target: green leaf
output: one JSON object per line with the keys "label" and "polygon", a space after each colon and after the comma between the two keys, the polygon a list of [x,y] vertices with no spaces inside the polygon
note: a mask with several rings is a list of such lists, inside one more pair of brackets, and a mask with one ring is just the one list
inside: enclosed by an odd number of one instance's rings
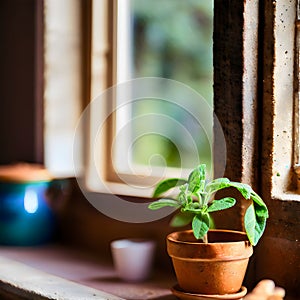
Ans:
{"label": "green leaf", "polygon": [[207,184],[205,189],[207,193],[212,194],[218,191],[219,190],[223,189],[229,186],[230,180],[227,178],[220,178],[213,180]]}
{"label": "green leaf", "polygon": [[188,202],[188,200],[185,192],[183,191],[181,191],[178,196],[179,203],[180,202],[183,206],[183,204]]}
{"label": "green leaf", "polygon": [[226,197],[219,200],[214,200],[208,208],[208,212],[212,212],[222,210],[227,209],[235,205],[236,201],[235,199],[230,197]]}
{"label": "green leaf", "polygon": [[196,207],[193,205],[187,205],[182,207],[182,212],[190,212],[196,214],[200,213],[202,210],[201,208],[197,207]]}
{"label": "green leaf", "polygon": [[149,204],[148,208],[152,210],[156,210],[167,206],[172,207],[176,207],[176,208],[180,207],[181,204],[177,201],[179,200],[169,199],[162,198]]}
{"label": "green leaf", "polygon": [[201,164],[191,172],[188,179],[189,191],[191,191],[193,193],[197,192],[202,186],[202,190],[205,184],[206,174],[206,166],[205,164]]}
{"label": "green leaf", "polygon": [[251,204],[248,208],[245,214],[244,219],[244,224],[247,235],[249,240],[252,245],[254,245],[256,244],[255,240],[255,228],[256,222],[254,206]]}
{"label": "green leaf", "polygon": [[253,202],[255,209],[256,216],[259,218],[263,218],[267,219],[269,216],[267,207],[265,205],[263,206],[258,205],[254,200]]}
{"label": "green leaf", "polygon": [[153,198],[157,198],[158,197],[167,191],[174,187],[182,185],[188,182],[186,181],[188,180],[175,178],[169,178],[171,179],[167,179],[160,182],[156,187],[153,194]]}
{"label": "green leaf", "polygon": [[220,178],[212,181],[208,184],[206,186],[206,191],[211,194],[212,194],[220,190],[225,188],[232,187],[236,188],[242,195],[245,199],[250,199],[251,195],[251,194],[253,191],[251,187],[249,185],[238,182],[233,182],[226,178]]}
{"label": "green leaf", "polygon": [[251,194],[253,191],[251,187],[247,184],[245,184],[238,182],[230,182],[229,186],[236,188],[242,195],[246,200],[250,199],[251,195]]}
{"label": "green leaf", "polygon": [[215,229],[216,228],[214,220],[211,214],[209,214],[209,229]]}
{"label": "green leaf", "polygon": [[[251,191],[251,195],[250,197],[253,202],[247,210],[245,216],[245,228],[249,239],[252,245],[256,245],[263,234],[264,230],[265,230],[267,218],[269,217],[268,210],[266,205],[259,195],[252,190]],[[255,219],[255,222],[253,226],[253,223],[253,219]],[[248,223],[250,224],[246,226],[247,222]],[[249,226],[252,225],[252,228]]]}
{"label": "green leaf", "polygon": [[179,212],[179,213],[175,215],[172,219],[170,223],[171,226],[176,227],[180,227],[185,226],[191,223],[193,219],[194,215],[193,213],[187,212]]}
{"label": "green leaf", "polygon": [[208,213],[200,213],[196,215],[195,215],[192,222],[192,227],[194,235],[196,239],[200,239],[203,238],[208,231],[209,229],[209,217]]}
{"label": "green leaf", "polygon": [[248,238],[250,242],[253,246],[257,245],[257,244],[263,233],[265,229],[266,223],[266,217],[263,217],[256,213],[260,210],[257,210],[257,203],[253,202],[248,208],[245,214],[244,220],[245,228]]}
{"label": "green leaf", "polygon": [[178,195],[178,199],[182,206],[185,207],[186,205],[190,205],[193,201],[193,198],[190,191],[188,189],[188,185],[187,183],[183,185],[182,185],[179,187],[180,191]]}
{"label": "green leaf", "polygon": [[251,197],[255,205],[256,215],[259,217],[267,218],[269,217],[268,210],[266,205],[259,195],[257,194],[252,190]]}

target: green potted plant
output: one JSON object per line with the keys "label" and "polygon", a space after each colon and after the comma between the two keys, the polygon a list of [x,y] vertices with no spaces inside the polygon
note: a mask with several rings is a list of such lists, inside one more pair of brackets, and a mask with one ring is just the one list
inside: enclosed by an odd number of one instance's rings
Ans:
{"label": "green potted plant", "polygon": [[[242,285],[249,259],[253,252],[253,247],[257,244],[265,229],[268,210],[263,200],[249,185],[238,182],[233,182],[226,178],[219,178],[208,182],[206,176],[206,166],[202,163],[192,171],[187,179],[170,178],[162,181],[156,186],[153,197],[157,199],[172,189],[178,189],[175,197],[165,197],[151,203],[148,208],[155,210],[166,206],[170,206],[180,210],[171,220],[171,226],[184,226],[191,223],[192,230],[173,232],[167,236],[167,250],[172,260],[179,285],[172,290],[175,294],[184,298],[188,295],[205,295],[205,298],[232,299],[240,299],[247,291]],[[214,199],[215,192],[230,187],[238,190],[244,198],[251,201],[244,217],[245,232],[209,229],[213,223],[210,213],[230,208],[236,204],[236,200],[231,197],[219,199]]]}

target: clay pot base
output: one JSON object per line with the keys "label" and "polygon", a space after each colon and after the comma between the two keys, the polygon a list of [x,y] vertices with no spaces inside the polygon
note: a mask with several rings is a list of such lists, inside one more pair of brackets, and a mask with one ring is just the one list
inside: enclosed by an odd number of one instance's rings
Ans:
{"label": "clay pot base", "polygon": [[247,288],[242,286],[240,291],[236,293],[233,294],[217,295],[197,294],[185,292],[180,288],[178,284],[177,283],[171,290],[173,294],[177,297],[182,300],[194,300],[223,299],[229,300],[234,299],[238,300],[239,299],[243,299],[247,292]]}

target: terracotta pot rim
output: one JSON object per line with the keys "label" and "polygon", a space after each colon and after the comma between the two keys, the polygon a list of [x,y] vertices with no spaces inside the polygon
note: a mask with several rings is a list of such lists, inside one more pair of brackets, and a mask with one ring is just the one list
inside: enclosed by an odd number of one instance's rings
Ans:
{"label": "terracotta pot rim", "polygon": [[228,233],[240,235],[242,237],[241,239],[237,241],[213,242],[204,243],[200,243],[197,241],[194,242],[192,241],[179,240],[173,236],[179,233],[192,233],[192,230],[190,230],[176,231],[169,234],[168,233],[167,240],[168,240],[177,244],[200,245],[210,245],[227,244],[225,245],[233,244],[244,243],[250,246],[250,242],[247,237],[246,233],[242,231],[233,230],[221,229],[210,229],[209,232],[224,233]]}

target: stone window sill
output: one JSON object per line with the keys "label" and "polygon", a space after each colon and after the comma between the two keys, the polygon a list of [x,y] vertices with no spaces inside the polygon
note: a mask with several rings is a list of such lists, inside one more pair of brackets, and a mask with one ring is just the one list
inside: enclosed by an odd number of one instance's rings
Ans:
{"label": "stone window sill", "polygon": [[108,299],[112,300],[125,299],[149,299],[172,300],[177,299],[171,295],[170,287],[175,283],[174,276],[168,273],[164,274],[160,271],[154,272],[150,280],[142,283],[127,283],[118,279],[110,261],[104,261],[66,247],[55,245],[46,245],[48,246],[23,248],[11,247],[0,247],[0,299],[58,299],[62,300],[71,299]]}

